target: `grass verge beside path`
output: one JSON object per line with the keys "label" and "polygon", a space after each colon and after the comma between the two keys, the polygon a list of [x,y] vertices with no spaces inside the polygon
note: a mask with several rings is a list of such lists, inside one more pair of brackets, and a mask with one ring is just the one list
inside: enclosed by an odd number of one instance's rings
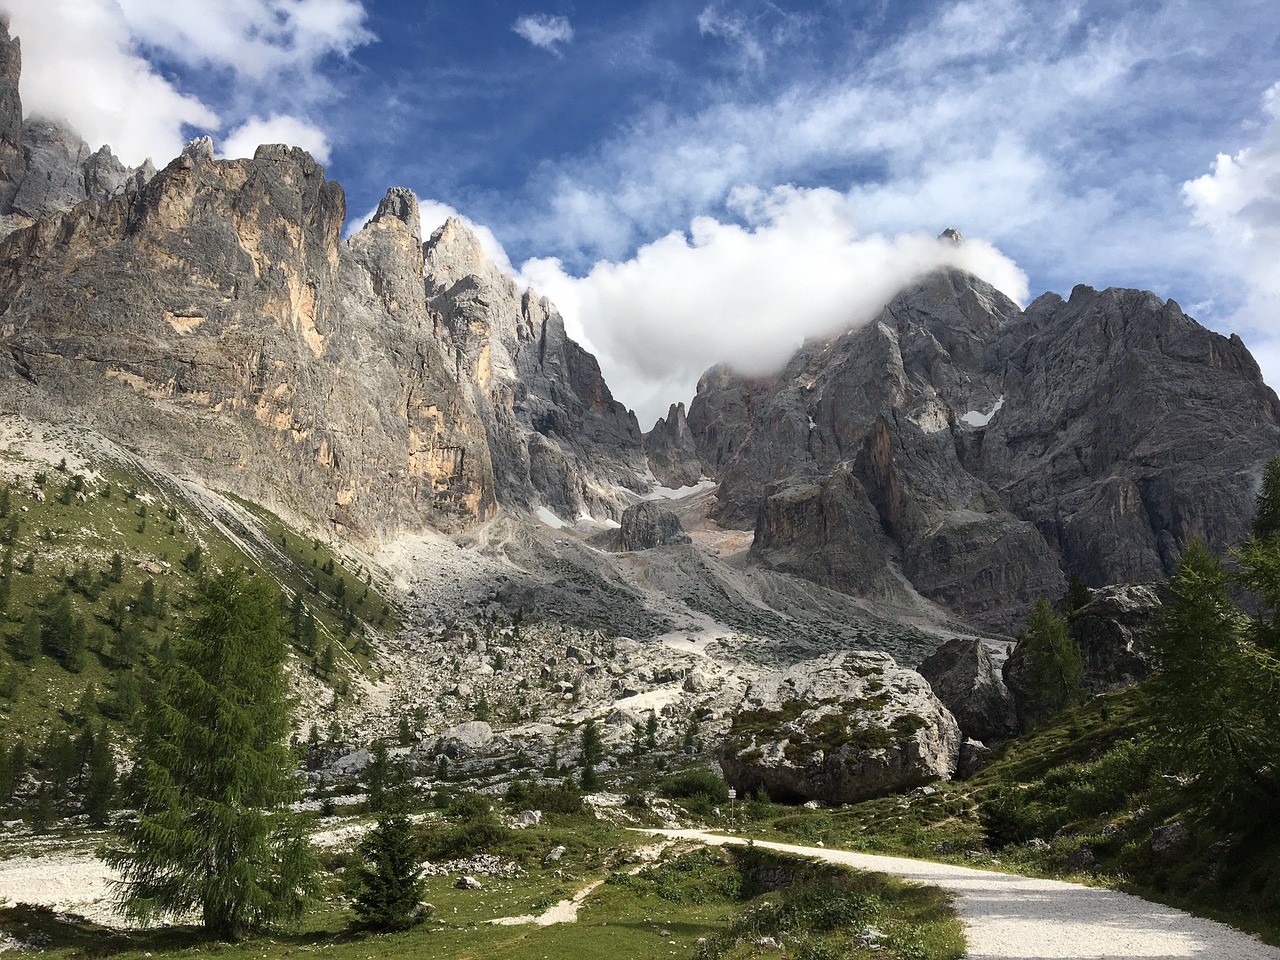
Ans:
{"label": "grass verge beside path", "polygon": [[[334,869],[326,877],[326,898],[314,904],[298,929],[235,943],[210,943],[197,928],[171,927],[148,931],[113,931],[46,908],[19,905],[0,908],[0,931],[21,943],[36,946],[48,960],[113,957],[123,960],[216,956],[221,960],[274,960],[314,953],[330,960],[416,960],[424,955],[440,960],[540,960],[558,957],[591,960],[667,957],[712,960],[784,955],[795,960],[891,958],[895,960],[955,960],[965,949],[960,925],[944,892],[753,847],[713,848],[687,843],[673,845],[656,861],[637,869],[636,848],[645,842],[635,833],[586,823],[545,831],[527,831],[517,838],[526,853],[520,875],[483,878],[483,890],[457,890],[452,876],[429,879],[426,896],[435,907],[430,919],[412,930],[384,935],[351,932],[341,877]],[[497,926],[487,922],[497,917],[535,914],[602,878],[606,881],[586,898],[575,922],[552,925]],[[555,863],[544,863],[542,846],[563,845],[568,851]]]}

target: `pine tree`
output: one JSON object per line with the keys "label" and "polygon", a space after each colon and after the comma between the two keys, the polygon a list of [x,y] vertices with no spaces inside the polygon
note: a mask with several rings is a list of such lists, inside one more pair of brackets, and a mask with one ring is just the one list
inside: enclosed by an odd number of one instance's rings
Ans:
{"label": "pine tree", "polygon": [[105,824],[112,808],[116,793],[118,774],[109,736],[104,726],[92,733],[82,789],[83,809],[91,824],[99,826]]}
{"label": "pine tree", "polygon": [[41,633],[41,645],[44,651],[54,658],[69,672],[78,673],[84,666],[87,631],[85,621],[74,613],[67,595],[63,592],[58,594],[49,605]]}
{"label": "pine tree", "polygon": [[21,628],[15,636],[11,638],[11,651],[15,659],[25,662],[33,660],[39,655],[41,647],[41,626],[39,619],[34,610],[29,610]]}
{"label": "pine tree", "polygon": [[1062,710],[1081,704],[1085,699],[1083,654],[1069,634],[1064,621],[1042,596],[1036,602],[1028,619],[1028,629],[1019,646],[1026,666],[1027,686],[1024,705],[1024,716],[1029,726],[1035,726]]}
{"label": "pine tree", "polygon": [[1257,510],[1253,525],[1253,533],[1256,538],[1267,538],[1280,532],[1280,457],[1271,457],[1265,466],[1262,485],[1257,502]]}
{"label": "pine tree", "polygon": [[366,810],[379,814],[387,809],[388,801],[388,788],[391,776],[391,766],[387,744],[379,739],[373,746],[371,760],[365,770],[366,800]]}
{"label": "pine tree", "polygon": [[419,847],[405,812],[407,788],[403,786],[391,793],[390,808],[380,816],[376,826],[358,847],[362,861],[354,870],[356,895],[353,905],[357,926],[367,929],[384,930],[404,929],[420,921],[426,914],[420,911],[423,888]]}
{"label": "pine tree", "polygon": [[113,719],[127,724],[131,722],[141,705],[141,699],[137,677],[132,669],[125,669],[115,673],[115,691],[113,697],[101,706],[103,713]]}
{"label": "pine tree", "polygon": [[107,862],[121,871],[120,911],[138,920],[201,909],[204,927],[217,937],[236,938],[279,919],[297,916],[313,886],[314,859],[308,842],[286,807],[299,793],[287,744],[291,709],[284,670],[286,651],[274,591],[262,580],[246,580],[231,572],[205,583],[197,614],[173,643],[171,659],[157,663],[159,675],[140,738],[141,803],[139,820],[123,829],[125,848],[108,852]]}
{"label": "pine tree", "polygon": [[335,656],[333,644],[330,642],[325,645],[319,661],[318,668],[321,675],[327,679],[333,672],[335,665]]}
{"label": "pine tree", "polygon": [[1233,579],[1209,550],[1196,540],[1186,549],[1168,583],[1151,645],[1158,659],[1152,690],[1164,713],[1155,735],[1179,768],[1193,778],[1194,788],[1209,805],[1233,809],[1248,798],[1266,797],[1272,805],[1280,798],[1280,765],[1275,746],[1280,740],[1280,716],[1274,707],[1280,691],[1280,651],[1277,647],[1277,611],[1280,601],[1280,531],[1260,536],[1256,533],[1236,554],[1238,581],[1256,594],[1255,616],[1245,615],[1233,600]]}
{"label": "pine tree", "polygon": [[592,718],[587,720],[582,729],[581,740],[581,758],[583,765],[581,782],[584,789],[593,790],[600,784],[595,770],[595,766],[598,761],[603,758],[604,750],[603,740],[595,720]]}

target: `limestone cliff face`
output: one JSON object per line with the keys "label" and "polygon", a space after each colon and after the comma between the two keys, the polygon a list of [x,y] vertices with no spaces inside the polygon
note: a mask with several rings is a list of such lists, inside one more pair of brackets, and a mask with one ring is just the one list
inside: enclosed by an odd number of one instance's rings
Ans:
{"label": "limestone cliff face", "polygon": [[505,503],[529,510],[544,505],[571,522],[583,514],[617,520],[632,498],[626,492],[647,489],[642,437],[634,415],[612,397],[594,358],[568,337],[556,307],[530,289],[522,292],[484,253],[476,236],[458,219],[451,219],[432,235],[425,247],[427,298],[447,337],[455,377],[480,417],[488,437],[496,486]]}
{"label": "limestone cliff face", "polygon": [[21,117],[19,45],[0,24],[0,237],[0,319],[0,406],[37,416],[76,421],[145,453],[161,465],[367,538],[428,525],[451,531],[488,518],[503,505],[526,510],[545,504],[569,520],[583,513],[616,518],[630,499],[625,491],[647,487],[640,434],[633,416],[611,397],[594,359],[568,338],[555,307],[502,275],[462,224],[453,220],[423,248],[417,200],[409,190],[390,189],[371,221],[345,243],[340,236],[346,211],[343,191],[306,152],[277,145],[260,146],[252,160],[216,161],[210,139],[197,140],[162,171],[126,169],[105,147],[95,152],[61,124]]}
{"label": "limestone cliff face", "polygon": [[1188,539],[1196,535],[1219,549],[1245,535],[1262,463],[1280,449],[1280,406],[1239,339],[1215,335],[1149,292],[1077,288],[1070,301],[1046,295],[1024,311],[977,278],[947,270],[930,276],[894,299],[873,323],[825,341],[806,344],[778,377],[745,381],[719,368],[704,376],[688,416],[702,462],[721,482],[715,514],[723,524],[756,528],[753,558],[859,594],[874,594],[885,565],[896,565],[920,593],[985,626],[1005,629],[1018,621],[1036,595],[1059,596],[1065,571],[1079,572],[1091,585],[1159,578]]}
{"label": "limestone cliff face", "polygon": [[0,211],[7,210],[11,204],[13,196],[25,172],[25,166],[22,153],[22,133],[23,115],[19,89],[21,66],[21,48],[18,39],[10,38],[7,18],[0,17]]}
{"label": "limestone cliff face", "polygon": [[261,146],[252,160],[218,161],[208,141],[198,141],[144,186],[103,202],[89,201],[16,232],[0,244],[0,398],[7,407],[53,418],[71,418],[144,450],[160,463],[367,536],[426,525],[452,530],[490,517],[501,504],[528,509],[545,504],[567,518],[619,515],[628,500],[624,487],[643,488],[643,450],[635,418],[611,397],[593,358],[567,337],[555,307],[503,277],[460,223],[449,224],[423,250],[418,229],[418,204],[410,191],[392,189],[371,221],[345,244],[339,239],[346,206],[342,191],[305,152],[280,146]]}

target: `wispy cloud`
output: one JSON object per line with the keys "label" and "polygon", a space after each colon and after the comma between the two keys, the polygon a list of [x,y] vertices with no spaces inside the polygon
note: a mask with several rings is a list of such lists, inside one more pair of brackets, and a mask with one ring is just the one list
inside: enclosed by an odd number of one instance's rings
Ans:
{"label": "wispy cloud", "polygon": [[512,26],[512,30],[535,46],[559,54],[559,44],[567,44],[574,39],[574,30],[569,20],[563,16],[538,13],[519,17]]}

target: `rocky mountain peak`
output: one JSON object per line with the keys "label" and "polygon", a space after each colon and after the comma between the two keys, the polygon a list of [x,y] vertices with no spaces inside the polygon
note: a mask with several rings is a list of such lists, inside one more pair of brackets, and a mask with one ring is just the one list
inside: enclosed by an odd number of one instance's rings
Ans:
{"label": "rocky mountain peak", "polygon": [[964,243],[964,238],[960,231],[952,227],[948,227],[938,236],[938,240],[948,242],[958,247]]}
{"label": "rocky mountain peak", "polygon": [[187,157],[197,162],[203,161],[211,163],[214,159],[214,143],[211,136],[207,135],[190,140],[183,149],[182,156]]}
{"label": "rocky mountain peak", "polygon": [[21,49],[19,39],[9,37],[7,21],[0,23],[0,237],[69,210],[85,200],[102,202],[140,187],[156,172],[149,163],[135,170],[124,166],[106,145],[95,151],[64,121],[57,118],[31,117],[24,119],[20,95]]}
{"label": "rocky mountain peak", "polygon": [[687,421],[684,404],[680,402],[671,405],[666,418],[658,418],[650,432],[645,435],[644,442],[649,467],[654,476],[662,485],[672,488],[678,488],[695,484],[699,481],[703,473],[694,438]]}
{"label": "rocky mountain peak", "polygon": [[753,382],[719,369],[704,375],[688,416],[699,460],[720,483],[714,516],[726,525],[756,529],[752,559],[861,595],[900,589],[899,572],[921,595],[990,628],[1015,625],[1036,595],[1058,596],[1065,572],[1079,573],[1090,585],[1157,580],[1168,572],[1181,546],[1194,536],[1221,550],[1242,538],[1261,464],[1280,446],[1280,405],[1240,341],[1206,331],[1177,306],[1145,291],[1077,287],[1069,299],[1040,297],[1025,312],[996,289],[957,269],[928,274],[891,301],[876,321],[827,341],[806,344],[777,378]]}
{"label": "rocky mountain peak", "polygon": [[442,285],[448,285],[464,277],[481,278],[495,282],[502,276],[496,265],[492,263],[475,233],[459,217],[451,217],[432,233],[425,246],[425,254],[428,272]]}
{"label": "rocky mountain peak", "polygon": [[376,224],[381,224],[390,220],[394,220],[408,227],[416,246],[422,247],[419,200],[411,189],[400,187],[392,187],[386,192],[370,222]]}

